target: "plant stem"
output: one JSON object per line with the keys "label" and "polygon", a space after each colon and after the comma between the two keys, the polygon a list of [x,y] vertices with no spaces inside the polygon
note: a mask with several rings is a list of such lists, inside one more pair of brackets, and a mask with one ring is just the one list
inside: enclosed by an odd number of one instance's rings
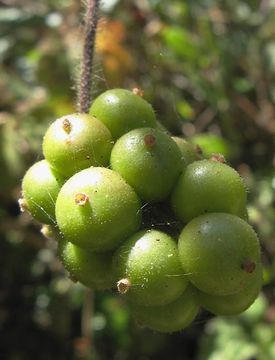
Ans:
{"label": "plant stem", "polygon": [[94,47],[95,45],[96,32],[98,20],[98,12],[99,4],[100,0],[88,0],[85,18],[84,37],[84,44],[82,58],[81,76],[78,94],[78,103],[79,111],[83,113],[88,113],[91,102],[92,71]]}
{"label": "plant stem", "polygon": [[84,357],[86,359],[90,358],[92,352],[93,342],[93,335],[92,330],[91,321],[93,314],[93,291],[90,289],[85,289],[84,294],[84,298],[82,311],[81,328],[82,336],[85,340],[86,346],[86,353]]}

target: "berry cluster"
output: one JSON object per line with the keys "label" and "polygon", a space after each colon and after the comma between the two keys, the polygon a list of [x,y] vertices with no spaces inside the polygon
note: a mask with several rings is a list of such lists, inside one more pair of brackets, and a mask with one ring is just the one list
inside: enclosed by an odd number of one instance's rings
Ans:
{"label": "berry cluster", "polygon": [[58,252],[61,260],[73,279],[93,289],[110,289],[115,287],[129,302],[133,313],[137,321],[152,329],[163,332],[171,332],[183,329],[193,321],[201,306],[215,314],[232,315],[242,312],[252,304],[260,290],[262,278],[259,241],[255,232],[247,222],[246,199],[246,190],[240,175],[224,162],[219,154],[205,160],[196,147],[180,138],[170,136],[157,121],[151,105],[144,100],[138,91],[114,89],[105,92],[95,99],[90,109],[90,114],[75,114],[64,116],[50,125],[43,139],[43,152],[45,159],[36,163],[27,171],[22,184],[21,208],[28,210],[35,219],[52,227],[58,240]]}

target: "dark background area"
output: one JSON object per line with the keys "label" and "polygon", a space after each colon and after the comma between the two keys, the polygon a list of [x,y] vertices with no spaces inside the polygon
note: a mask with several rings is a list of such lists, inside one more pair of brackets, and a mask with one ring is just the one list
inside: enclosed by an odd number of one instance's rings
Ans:
{"label": "dark background area", "polygon": [[[261,241],[264,267],[264,287],[261,295],[252,307],[242,315],[234,317],[215,317],[202,311],[192,326],[175,335],[162,335],[138,327],[133,321],[127,305],[113,292],[90,294],[82,286],[71,281],[56,258],[56,244],[41,237],[39,224],[19,211],[17,200],[20,196],[20,182],[27,168],[42,157],[41,142],[44,133],[49,124],[57,118],[76,110],[76,89],[79,78],[84,5],[75,0],[1,0],[0,6],[0,267],[0,358],[6,360],[45,359],[148,360],[165,359],[230,360],[275,359],[275,305],[274,296],[275,264],[274,260],[275,246],[275,170],[274,144],[275,124],[275,3],[271,0],[254,1],[228,0],[167,1],[153,0],[130,1],[124,0],[102,1],[93,74],[93,97],[108,88],[121,87],[130,89],[137,86],[144,90],[145,98],[152,103],[158,118],[172,133],[183,136],[200,145],[206,153],[219,152],[224,154],[228,161],[244,178],[248,191],[248,210],[251,223],[258,233]],[[92,338],[92,352],[88,346],[90,334]],[[91,325],[92,335],[85,331]]]}

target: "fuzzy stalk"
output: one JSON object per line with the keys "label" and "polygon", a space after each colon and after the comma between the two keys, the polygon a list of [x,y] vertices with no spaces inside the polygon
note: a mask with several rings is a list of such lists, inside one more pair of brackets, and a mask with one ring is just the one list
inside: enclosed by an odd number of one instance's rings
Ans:
{"label": "fuzzy stalk", "polygon": [[100,0],[88,0],[85,18],[84,37],[84,44],[83,48],[82,61],[80,82],[78,94],[78,107],[80,112],[84,113],[88,113],[91,102],[92,72],[93,58],[95,43],[96,34],[98,19],[98,11]]}

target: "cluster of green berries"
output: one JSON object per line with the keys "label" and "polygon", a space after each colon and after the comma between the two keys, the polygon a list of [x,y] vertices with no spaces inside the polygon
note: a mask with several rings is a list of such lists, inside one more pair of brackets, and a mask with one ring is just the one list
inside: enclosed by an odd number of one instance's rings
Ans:
{"label": "cluster of green berries", "polygon": [[183,329],[193,321],[201,306],[214,314],[233,315],[242,312],[253,303],[261,288],[262,276],[259,241],[255,232],[247,222],[246,199],[246,189],[238,173],[224,162],[221,156],[216,155],[209,159],[204,158],[197,148],[181,138],[172,137],[160,125],[150,104],[136,91],[113,89],[105,92],[95,99],[88,114],[78,113],[62,117],[50,125],[43,139],[43,152],[45,159],[34,164],[25,174],[22,185],[21,208],[27,209],[35,219],[51,227],[57,235],[59,257],[72,278],[93,289],[107,289],[116,288],[128,300],[134,316],[138,322],[154,330],[162,332],[173,332]]}

